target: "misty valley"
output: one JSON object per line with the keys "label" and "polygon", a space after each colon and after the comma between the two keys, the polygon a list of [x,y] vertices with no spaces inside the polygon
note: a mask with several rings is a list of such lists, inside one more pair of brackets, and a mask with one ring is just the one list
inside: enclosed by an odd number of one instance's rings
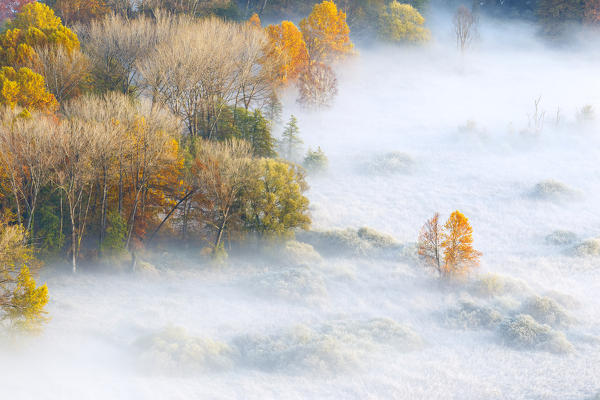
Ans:
{"label": "misty valley", "polygon": [[261,0],[0,0],[0,365],[1,399],[600,399],[600,71],[600,3],[596,0],[479,1],[413,0],[265,1]]}

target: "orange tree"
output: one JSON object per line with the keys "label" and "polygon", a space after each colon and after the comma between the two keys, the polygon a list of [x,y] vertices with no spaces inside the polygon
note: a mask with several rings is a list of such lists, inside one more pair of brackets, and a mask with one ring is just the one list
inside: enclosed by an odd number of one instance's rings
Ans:
{"label": "orange tree", "polygon": [[284,21],[279,25],[269,25],[266,29],[267,34],[270,42],[272,55],[281,61],[280,66],[277,72],[279,80],[283,83],[296,79],[304,68],[305,69],[309,63],[309,54],[302,34],[298,28],[290,21]]}

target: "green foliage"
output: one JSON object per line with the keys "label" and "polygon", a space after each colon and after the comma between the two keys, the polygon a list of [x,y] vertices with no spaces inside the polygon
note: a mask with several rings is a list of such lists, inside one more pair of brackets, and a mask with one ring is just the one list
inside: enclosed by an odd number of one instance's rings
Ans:
{"label": "green foliage", "polygon": [[278,145],[280,155],[287,160],[296,162],[299,157],[302,147],[303,142],[299,134],[300,132],[297,119],[294,115],[291,115],[290,119],[285,128],[282,134],[282,138],[279,140]]}
{"label": "green foliage", "polygon": [[253,112],[240,107],[236,108],[230,107],[225,109],[220,119],[217,136],[220,140],[224,140],[233,138],[245,140],[251,144],[255,156],[260,157],[274,157],[276,154],[275,149],[275,140],[271,133],[271,124],[258,109]]}
{"label": "green foliage", "polygon": [[308,229],[311,221],[308,212],[309,201],[303,194],[308,188],[302,173],[297,167],[286,163],[270,159],[255,160],[258,171],[258,179],[252,182],[246,193],[244,212],[243,218],[247,229],[263,237],[269,237],[290,236],[295,228]]}
{"label": "green foliage", "polygon": [[103,253],[116,255],[122,253],[125,249],[127,233],[127,221],[116,211],[108,212],[108,225],[106,231],[106,236],[102,244],[102,249]]}
{"label": "green foliage", "polygon": [[38,239],[35,241],[38,251],[45,256],[56,255],[63,247],[65,243],[65,236],[61,229],[61,225],[60,216],[54,205],[53,205],[46,201],[40,208],[36,215],[37,215],[36,222],[39,227],[36,235]]}
{"label": "green foliage", "polygon": [[306,156],[303,162],[303,167],[310,173],[316,173],[324,171],[328,165],[328,159],[325,154],[319,146],[315,152],[309,148]]}
{"label": "green foliage", "polygon": [[429,30],[423,27],[425,20],[417,10],[412,6],[408,4],[402,4],[394,0],[382,10],[379,17],[378,26],[378,34],[382,39],[397,43],[402,42],[416,43],[429,41],[431,35]]}

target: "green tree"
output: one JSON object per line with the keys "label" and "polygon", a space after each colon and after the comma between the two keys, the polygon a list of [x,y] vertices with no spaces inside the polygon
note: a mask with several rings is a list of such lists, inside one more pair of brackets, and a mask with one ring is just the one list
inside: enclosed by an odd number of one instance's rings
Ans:
{"label": "green tree", "polygon": [[415,8],[408,4],[402,4],[395,0],[382,9],[380,14],[378,24],[378,35],[383,39],[392,42],[407,42],[412,43],[425,42],[429,40],[431,35],[429,30],[423,27],[425,20]]}
{"label": "green tree", "polygon": [[293,229],[308,229],[311,222],[308,212],[309,201],[303,194],[308,188],[302,173],[297,167],[283,162],[270,159],[262,159],[254,161],[258,172],[257,178],[247,191],[243,217],[246,227],[249,231],[257,233],[261,237],[276,237],[293,235]]}
{"label": "green tree", "polygon": [[282,134],[282,137],[279,141],[278,145],[281,156],[287,160],[296,162],[301,151],[303,142],[299,134],[300,132],[297,119],[294,115],[291,115],[290,119],[285,128]]}
{"label": "green tree", "polygon": [[106,254],[112,254],[116,255],[123,252],[125,249],[128,231],[127,228],[127,222],[116,210],[108,213],[108,225],[106,229],[106,235],[103,239],[101,246],[102,252]]}
{"label": "green tree", "polygon": [[220,141],[234,138],[243,140],[248,142],[252,147],[254,155],[258,157],[273,157],[276,155],[275,148],[275,140],[272,135],[270,122],[263,116],[262,112],[258,110],[250,111],[240,107],[227,107],[223,112],[220,118],[217,137]]}

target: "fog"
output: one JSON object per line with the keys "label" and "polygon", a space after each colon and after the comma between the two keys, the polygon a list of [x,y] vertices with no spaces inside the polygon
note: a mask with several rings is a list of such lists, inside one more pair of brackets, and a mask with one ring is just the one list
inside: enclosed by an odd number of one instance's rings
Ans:
{"label": "fog", "polygon": [[[332,109],[312,113],[296,106],[292,93],[285,97],[283,120],[295,113],[307,148],[321,146],[330,160],[327,172],[308,177],[313,231],[282,247],[256,250],[252,257],[232,255],[225,266],[206,263],[192,252],[168,251],[149,260],[159,271],[133,274],[68,273],[51,266],[42,273],[51,294],[48,310],[51,318],[40,335],[3,340],[0,379],[4,399],[295,399],[306,398],[353,399],[482,399],[590,399],[600,393],[600,241],[595,241],[600,223],[600,93],[598,37],[586,32],[577,43],[554,48],[537,37],[535,27],[482,20],[481,39],[463,56],[454,49],[449,15],[432,17],[434,42],[418,49],[364,45],[355,59],[337,67],[340,92]],[[468,280],[445,283],[416,262],[414,246],[420,227],[436,210],[445,219],[456,208],[467,215],[474,229],[475,247],[483,253],[481,266]],[[596,108],[596,120],[579,111],[588,104]],[[544,124],[533,122],[537,98]]]}

